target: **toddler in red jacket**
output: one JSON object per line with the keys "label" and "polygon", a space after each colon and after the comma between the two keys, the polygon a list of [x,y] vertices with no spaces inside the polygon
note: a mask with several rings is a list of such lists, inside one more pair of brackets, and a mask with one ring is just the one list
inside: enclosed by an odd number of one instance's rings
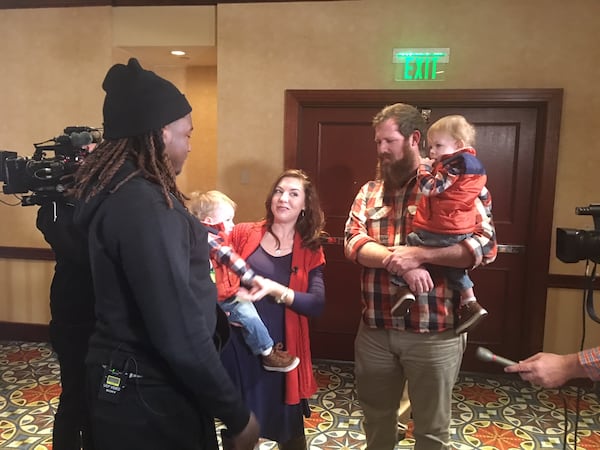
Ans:
{"label": "toddler in red jacket", "polygon": [[[475,199],[489,194],[486,187],[487,176],[484,166],[476,156],[476,152],[473,146],[475,138],[475,128],[461,115],[451,115],[442,118],[431,125],[427,133],[430,158],[422,158],[417,174],[417,181],[420,195],[412,223],[412,232],[407,237],[407,245],[416,246],[444,247],[453,245],[470,236],[481,221],[483,213],[475,207]],[[456,335],[473,329],[488,313],[477,301],[473,289],[473,283],[465,270],[459,268],[443,267],[450,288],[460,291],[460,304],[458,310],[458,322],[455,328]],[[395,303],[392,307],[392,315],[398,316],[407,314],[415,298],[401,277],[393,277],[391,282],[399,287]]]}
{"label": "toddler in red jacket", "polygon": [[288,372],[296,368],[300,362],[299,358],[291,355],[282,349],[281,343],[275,345],[266,327],[262,321],[252,302],[241,299],[236,296],[241,282],[250,286],[255,275],[245,260],[235,253],[232,248],[226,245],[227,237],[233,228],[236,203],[221,191],[212,190],[204,193],[195,192],[190,195],[191,199],[189,205],[191,211],[208,229],[211,262],[213,270],[213,279],[217,286],[219,304],[227,316],[230,323],[242,327],[245,341],[254,354],[262,356],[263,367],[270,371]]}

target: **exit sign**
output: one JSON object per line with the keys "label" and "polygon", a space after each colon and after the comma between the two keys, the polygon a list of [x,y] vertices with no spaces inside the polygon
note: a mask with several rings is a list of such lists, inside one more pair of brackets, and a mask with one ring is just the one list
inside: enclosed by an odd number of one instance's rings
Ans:
{"label": "exit sign", "polygon": [[445,79],[445,64],[449,63],[450,52],[450,48],[395,48],[393,51],[393,63],[397,65],[395,76],[395,81],[441,81]]}

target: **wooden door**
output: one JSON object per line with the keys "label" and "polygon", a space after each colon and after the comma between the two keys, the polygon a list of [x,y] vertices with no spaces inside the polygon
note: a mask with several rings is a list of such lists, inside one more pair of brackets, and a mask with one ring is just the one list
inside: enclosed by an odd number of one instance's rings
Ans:
{"label": "wooden door", "polygon": [[[494,219],[499,242],[508,253],[500,253],[495,263],[472,272],[477,297],[490,313],[487,319],[469,335],[469,344],[462,370],[496,371],[500,368],[474,360],[474,349],[481,345],[509,358],[518,359],[528,355],[531,349],[526,343],[541,341],[542,336],[530,337],[527,330],[532,330],[530,312],[545,307],[545,290],[533,307],[530,297],[531,270],[539,271],[539,261],[532,265],[530,242],[537,217],[532,213],[539,205],[539,173],[540,143],[545,141],[541,135],[547,118],[537,105],[486,105],[479,102],[461,106],[458,101],[431,103],[425,99],[411,104],[431,110],[431,121],[448,114],[463,114],[477,129],[477,151],[488,172],[488,186],[492,194]],[[297,121],[295,166],[305,169],[317,183],[327,220],[327,231],[337,239],[325,246],[327,261],[325,272],[327,302],[324,314],[311,322],[311,334],[314,357],[347,360],[353,360],[353,341],[360,316],[359,283],[360,267],[344,258],[342,241],[344,226],[351,203],[361,185],[374,176],[376,157],[371,120],[375,113],[391,101],[380,105],[316,105],[302,109]],[[547,272],[548,260],[542,262]]]}

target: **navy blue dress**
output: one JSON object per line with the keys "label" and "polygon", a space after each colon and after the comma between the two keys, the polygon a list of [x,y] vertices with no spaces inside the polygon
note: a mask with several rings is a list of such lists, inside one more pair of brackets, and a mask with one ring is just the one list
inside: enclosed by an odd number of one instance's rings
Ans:
{"label": "navy blue dress", "polygon": [[[310,409],[307,400],[301,400],[300,404],[290,405],[285,404],[285,373],[267,371],[262,367],[261,358],[252,354],[245,343],[240,327],[232,327],[231,339],[223,350],[221,358],[234,383],[240,388],[242,396],[246,404],[256,415],[261,426],[261,437],[281,443],[304,435],[304,417],[310,417]],[[292,254],[279,257],[269,255],[259,246],[246,260],[257,274],[287,286],[290,280]],[[285,349],[285,306],[274,302],[270,295],[255,303],[257,310],[275,343],[282,342]],[[324,291],[322,279],[322,268],[316,268],[309,275],[309,291],[320,291],[321,295]],[[294,304],[297,312],[308,314],[310,309],[303,301],[311,294],[295,292]]]}

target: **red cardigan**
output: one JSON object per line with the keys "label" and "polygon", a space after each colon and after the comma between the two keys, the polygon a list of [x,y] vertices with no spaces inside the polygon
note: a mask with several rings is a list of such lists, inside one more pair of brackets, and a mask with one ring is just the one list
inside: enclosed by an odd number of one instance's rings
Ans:
{"label": "red cardigan", "polygon": [[[309,398],[317,391],[317,384],[313,374],[309,335],[308,317],[295,313],[291,308],[285,307],[285,327],[286,347],[289,352],[298,356],[301,361],[297,369],[286,374],[286,404],[298,404],[302,398]],[[325,256],[321,248],[315,251],[302,247],[301,239],[296,232],[292,253],[292,267],[299,268],[290,278],[289,288],[295,291],[307,292],[308,287],[309,271],[325,263]],[[243,259],[247,259],[258,247],[266,231],[265,221],[251,223],[241,223],[236,225],[230,236],[230,243]]]}

